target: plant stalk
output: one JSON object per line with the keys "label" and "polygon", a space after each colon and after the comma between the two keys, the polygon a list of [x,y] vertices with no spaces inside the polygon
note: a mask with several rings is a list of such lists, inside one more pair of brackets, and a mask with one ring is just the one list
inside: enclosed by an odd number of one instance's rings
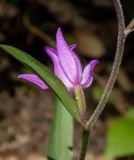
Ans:
{"label": "plant stalk", "polygon": [[81,149],[79,157],[79,160],[83,160],[85,159],[88,143],[89,137],[89,133],[90,133],[88,129],[87,131],[86,125],[84,128],[84,124],[85,126],[87,122],[87,109],[85,97],[82,87],[78,85],[78,86],[75,87],[74,92],[75,98],[77,102],[80,115],[82,123],[83,123],[82,130],[83,128],[82,138]]}
{"label": "plant stalk", "polygon": [[114,62],[110,76],[106,86],[103,94],[96,109],[91,117],[87,123],[87,128],[91,130],[94,125],[102,112],[104,109],[108,99],[110,95],[114,85],[116,79],[118,75],[122,59],[123,55],[125,42],[126,36],[124,33],[125,29],[125,22],[123,14],[122,6],[121,5],[120,0],[113,0],[113,3],[115,8],[118,21],[118,30],[117,47]]}
{"label": "plant stalk", "polygon": [[86,153],[89,139],[90,133],[89,131],[83,129],[82,141],[80,154],[79,159],[80,160],[85,160]]}

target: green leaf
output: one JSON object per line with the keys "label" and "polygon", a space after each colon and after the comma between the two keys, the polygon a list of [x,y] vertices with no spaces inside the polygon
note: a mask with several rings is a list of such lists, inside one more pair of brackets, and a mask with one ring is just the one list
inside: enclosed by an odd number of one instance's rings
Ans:
{"label": "green leaf", "polygon": [[0,47],[4,50],[9,54],[15,58],[22,63],[30,68],[41,77],[44,82],[50,86],[53,91],[54,91],[66,108],[72,115],[76,120],[80,122],[80,118],[78,109],[76,101],[73,98],[68,92],[64,84],[55,76],[53,72],[46,67],[34,58],[26,53],[14,47],[6,45],[0,45]]}
{"label": "green leaf", "polygon": [[50,136],[48,150],[48,158],[51,160],[72,160],[72,154],[73,136],[73,121],[71,116],[66,110],[61,102],[57,99],[57,100],[55,108],[54,117],[53,121],[52,130]]}
{"label": "green leaf", "polygon": [[132,106],[131,109],[130,108],[127,114],[127,117],[133,119],[134,121],[134,110]]}
{"label": "green leaf", "polygon": [[[128,156],[134,155],[134,118],[132,118],[132,113],[130,118],[130,114],[130,113],[128,114],[129,116],[127,117],[122,117],[115,119],[112,123],[112,124],[108,130],[107,137],[107,144],[105,154],[107,156],[115,157],[118,158]],[[134,113],[133,111],[133,115],[134,117]]]}

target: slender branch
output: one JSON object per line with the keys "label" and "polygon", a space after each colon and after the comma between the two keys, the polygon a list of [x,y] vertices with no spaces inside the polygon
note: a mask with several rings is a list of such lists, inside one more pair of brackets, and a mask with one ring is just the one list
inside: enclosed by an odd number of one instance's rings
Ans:
{"label": "slender branch", "polygon": [[133,18],[125,29],[124,32],[125,36],[126,36],[133,31],[134,31],[134,20]]}
{"label": "slender branch", "polygon": [[87,124],[87,126],[89,129],[93,129],[92,128],[96,122],[104,108],[110,95],[114,85],[116,79],[120,68],[120,65],[121,63],[124,50],[125,40],[126,37],[124,33],[125,28],[123,12],[121,4],[119,0],[113,0],[114,6],[116,11],[118,22],[118,33],[117,46],[116,53],[115,57],[114,62],[110,76],[106,86],[103,94],[96,109],[93,114],[89,120]]}
{"label": "slender branch", "polygon": [[89,135],[90,135],[89,131],[83,130],[82,140],[81,149],[79,160],[85,160],[86,153],[89,139]]}

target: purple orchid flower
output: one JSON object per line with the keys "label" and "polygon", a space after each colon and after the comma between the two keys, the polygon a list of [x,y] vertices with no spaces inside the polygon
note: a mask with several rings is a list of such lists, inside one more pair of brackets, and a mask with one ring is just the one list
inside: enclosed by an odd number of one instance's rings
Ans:
{"label": "purple orchid flower", "polygon": [[[88,88],[92,83],[93,81],[93,71],[94,67],[100,62],[97,60],[92,60],[85,68],[82,73],[82,67],[79,59],[76,54],[75,55],[74,49],[76,46],[76,44],[75,44],[68,46],[68,45],[64,39],[62,32],[60,28],[58,28],[56,35],[56,49],[54,49],[49,47],[45,47],[45,50],[46,52],[53,62],[54,66],[54,72],[57,77],[64,83],[67,88],[69,92],[72,92],[75,86],[79,85],[84,89]],[[22,74],[18,76],[18,77],[29,81],[37,85],[41,88],[45,90],[50,88],[36,75],[34,74]]]}

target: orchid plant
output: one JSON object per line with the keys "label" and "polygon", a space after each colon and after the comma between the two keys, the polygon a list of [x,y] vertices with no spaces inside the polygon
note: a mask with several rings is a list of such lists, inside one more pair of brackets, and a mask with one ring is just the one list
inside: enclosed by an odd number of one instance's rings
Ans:
{"label": "orchid plant", "polygon": [[[76,44],[71,45],[69,46],[64,39],[61,29],[62,28],[58,28],[56,35],[56,49],[48,47],[45,47],[45,50],[48,55],[51,59],[54,65],[54,72],[57,77],[63,82],[67,89],[69,93],[73,93],[74,90],[75,94],[77,100],[79,113],[80,115],[81,121],[86,121],[85,110],[86,110],[85,97],[84,99],[83,89],[89,88],[93,81],[93,71],[94,67],[100,62],[97,60],[92,60],[85,68],[82,73],[82,68],[81,63],[79,59],[74,50],[76,46]],[[37,85],[41,88],[45,90],[49,90],[50,89],[48,85],[44,83],[40,77],[35,74],[22,74],[18,76],[18,77],[29,81]],[[82,93],[83,97],[81,95]]]}
{"label": "orchid plant", "polygon": [[[87,117],[87,108],[84,94],[83,90],[91,86],[93,79],[93,73],[94,67],[100,62],[97,60],[91,60],[89,64],[82,70],[82,66],[80,61],[74,50],[77,44],[68,45],[64,39],[61,29],[62,28],[58,28],[56,35],[56,49],[48,47],[45,47],[45,51],[52,61],[54,65],[54,73],[42,64],[32,57],[26,53],[18,49],[11,46],[5,45],[0,45],[0,47],[16,59],[30,68],[36,73],[34,74],[21,74],[17,77],[19,78],[27,80],[37,85],[44,90],[53,90],[57,96],[60,100],[60,106],[62,103],[63,108],[65,107],[66,109],[72,116],[82,127],[83,131],[81,149],[80,153],[79,160],[84,160],[85,158],[87,147],[89,136],[92,129],[104,108],[114,85],[116,79],[119,71],[124,49],[125,40],[128,34],[134,30],[134,26],[133,19],[125,29],[124,18],[122,8],[119,0],[113,0],[114,6],[116,11],[118,22],[118,33],[117,48],[114,62],[112,70],[109,79],[99,103],[91,117]],[[64,123],[64,120],[58,119],[57,123]],[[55,145],[53,152],[59,147],[55,143]],[[63,160],[59,158],[53,157],[53,159],[58,160]],[[66,113],[66,120],[69,121],[68,116]],[[58,118],[61,116],[57,111]],[[66,131],[67,133],[67,128],[64,128]],[[55,138],[61,138],[60,136]],[[52,148],[50,144],[50,150]],[[69,158],[66,160],[72,160]],[[72,95],[74,92],[74,96]],[[63,138],[66,139],[66,137]],[[54,141],[51,142],[54,143]],[[59,112],[62,113],[64,112]]]}

